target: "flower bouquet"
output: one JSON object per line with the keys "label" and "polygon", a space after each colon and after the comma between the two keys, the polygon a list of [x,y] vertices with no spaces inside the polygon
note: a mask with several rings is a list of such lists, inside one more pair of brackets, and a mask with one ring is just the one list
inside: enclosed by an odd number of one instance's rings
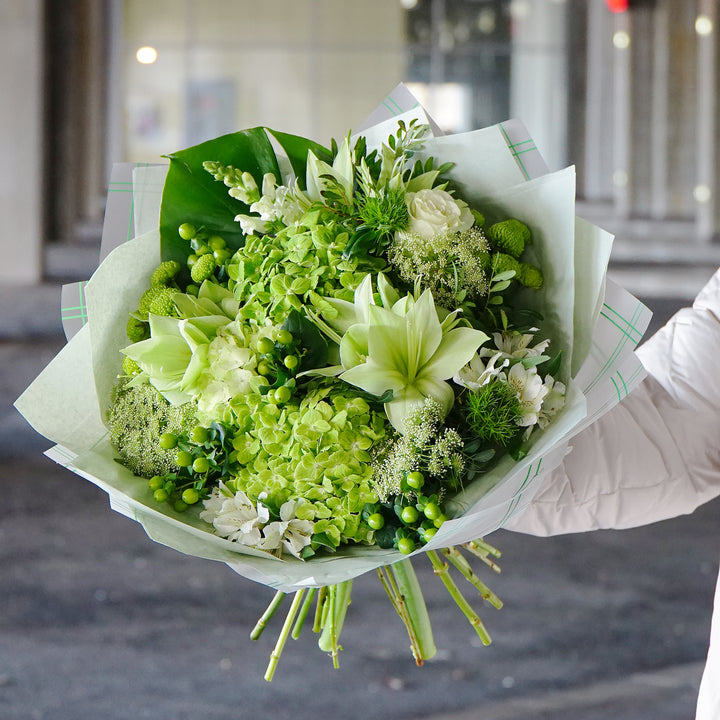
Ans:
{"label": "flower bouquet", "polygon": [[466,134],[443,137],[402,85],[360,131],[327,148],[309,140],[260,127],[228,135],[167,156],[170,164],[133,170],[131,203],[124,211],[112,195],[107,209],[102,263],[88,284],[66,289],[82,297],[83,322],[63,350],[15,404],[31,424],[57,444],[48,455],[107,491],[113,508],[142,523],[151,538],[186,553],[225,562],[235,571],[278,591],[252,636],[257,638],[287,593],[295,593],[265,677],[271,679],[287,637],[296,636],[311,613],[321,649],[336,657],[354,577],[375,569],[404,624],[418,665],[435,653],[432,631],[411,559],[423,552],[484,642],[491,638],[447,570],[452,566],[493,606],[502,604],[474,572],[467,558],[479,558],[495,571],[498,552],[482,538],[521,512],[537,488],[541,474],[559,464],[573,434],[621,399],[643,375],[633,351],[650,316],[641,304],[605,279],[612,237],[574,216],[574,169],[549,174],[520,123],[512,122]]}

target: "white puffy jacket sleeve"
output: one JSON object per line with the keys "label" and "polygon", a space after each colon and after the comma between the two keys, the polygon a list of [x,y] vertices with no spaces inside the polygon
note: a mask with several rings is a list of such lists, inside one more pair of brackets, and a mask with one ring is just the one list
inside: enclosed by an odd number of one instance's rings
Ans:
{"label": "white puffy jacket sleeve", "polygon": [[558,468],[549,474],[527,510],[508,525],[508,529],[538,535],[549,535],[584,531],[602,528],[629,528],[692,512],[696,507],[720,494],[720,269],[697,297],[692,307],[683,309],[637,351],[649,377],[629,397],[571,441],[572,449]]}

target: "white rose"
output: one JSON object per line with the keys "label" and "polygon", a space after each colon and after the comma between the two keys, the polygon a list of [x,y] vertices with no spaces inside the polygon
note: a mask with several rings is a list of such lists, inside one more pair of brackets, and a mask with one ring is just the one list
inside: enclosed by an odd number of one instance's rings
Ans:
{"label": "white rose", "polygon": [[410,217],[410,222],[406,232],[429,239],[436,235],[464,231],[473,226],[474,219],[468,207],[464,202],[456,200],[446,191],[439,189],[424,189],[417,192],[411,192],[406,194],[406,202]]}

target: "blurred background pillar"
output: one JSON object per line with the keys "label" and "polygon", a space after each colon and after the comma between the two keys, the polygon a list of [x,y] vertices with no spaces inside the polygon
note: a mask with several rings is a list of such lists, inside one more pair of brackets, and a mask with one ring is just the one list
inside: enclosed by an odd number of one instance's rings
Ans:
{"label": "blurred background pillar", "polygon": [[0,245],[3,261],[0,265],[0,284],[33,284],[39,282],[42,275],[42,146],[41,139],[43,106],[42,97],[43,41],[43,3],[39,0],[3,0],[0,5],[0,146],[2,161],[0,165],[0,215],[2,222]]}
{"label": "blurred background pillar", "polygon": [[693,195],[696,202],[695,220],[697,237],[702,242],[710,242],[716,230],[715,220],[717,200],[715,167],[717,146],[715,114],[716,110],[715,96],[716,76],[716,36],[717,4],[716,0],[698,0],[698,12],[695,22],[695,31],[698,37],[697,46],[697,83],[696,150],[697,154],[696,183],[693,189]]}
{"label": "blurred background pillar", "polygon": [[558,170],[567,163],[566,152],[568,91],[567,72],[568,61],[566,47],[566,3],[553,0],[516,0],[510,7],[512,27],[511,40],[510,89],[510,117],[522,119],[551,170]]}

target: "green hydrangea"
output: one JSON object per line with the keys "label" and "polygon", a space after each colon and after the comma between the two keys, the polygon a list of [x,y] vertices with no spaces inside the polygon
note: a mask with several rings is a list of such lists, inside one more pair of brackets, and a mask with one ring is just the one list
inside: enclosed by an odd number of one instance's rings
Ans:
{"label": "green hydrangea", "polygon": [[263,502],[276,514],[283,502],[304,497],[308,502],[298,506],[297,517],[314,521],[315,541],[336,549],[341,543],[364,543],[372,540],[372,530],[361,517],[364,504],[377,502],[377,496],[371,485],[371,448],[385,437],[385,421],[381,414],[373,411],[365,400],[344,388],[340,390],[324,385],[308,391],[301,401],[292,401],[280,408],[265,395],[249,393],[231,403],[238,429],[234,436],[232,461],[241,466],[231,483],[235,490],[242,490],[254,501],[263,496]]}
{"label": "green hydrangea", "polygon": [[343,251],[348,241],[348,234],[340,225],[330,222],[319,226],[318,212],[307,214],[301,224],[274,234],[248,236],[244,246],[235,253],[228,266],[234,294],[241,306],[240,313],[241,317],[262,322],[269,318],[273,323],[281,325],[292,310],[299,310],[305,305],[313,307],[316,312],[326,316],[334,310],[324,298],[331,297],[352,301],[354,290],[370,270],[381,270],[385,265],[384,260],[362,261],[355,257],[343,258]]}

